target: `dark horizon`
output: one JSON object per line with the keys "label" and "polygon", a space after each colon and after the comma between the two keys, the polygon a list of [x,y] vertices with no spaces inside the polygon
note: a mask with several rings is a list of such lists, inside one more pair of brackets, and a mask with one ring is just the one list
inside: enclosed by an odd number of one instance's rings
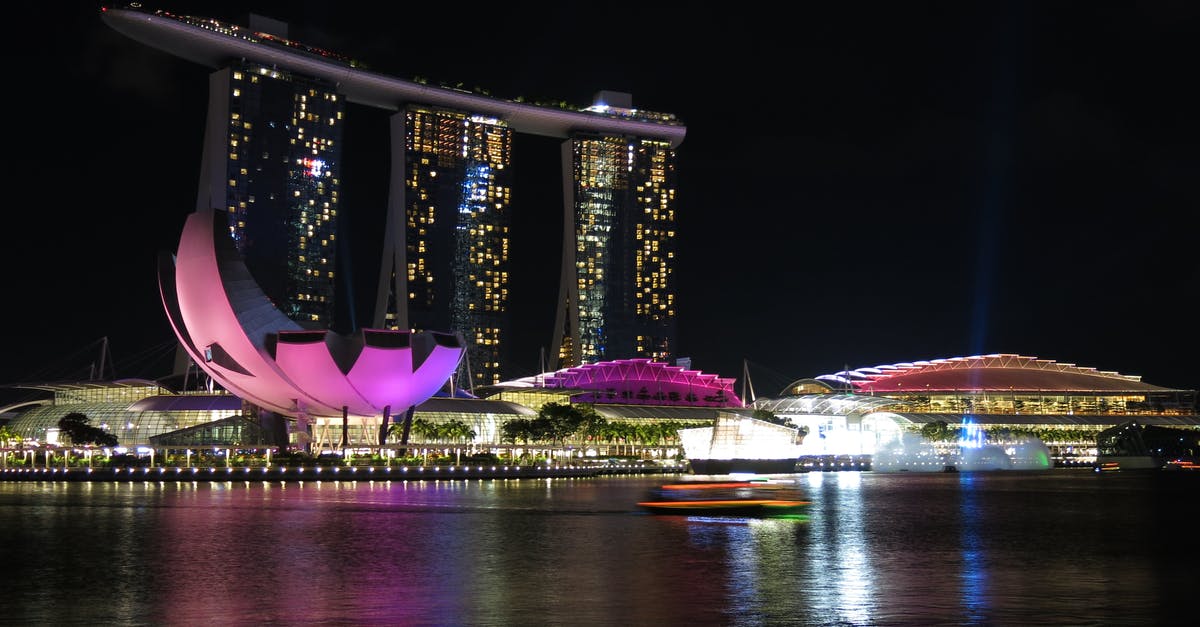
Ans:
{"label": "dark horizon", "polygon": [[[444,39],[437,10],[352,3],[271,2],[253,11],[290,23],[293,39],[357,57],[381,72],[485,88],[498,97],[554,98],[583,106],[600,90],[628,91],[638,108],[675,113],[689,130],[679,149],[679,357],[691,357],[694,369],[740,380],[747,360],[758,396],[772,395],[791,380],[860,367],[989,353],[1014,353],[1132,375],[1168,388],[1200,389],[1194,309],[1185,304],[1200,286],[1192,213],[1197,210],[1196,99],[1189,44],[1200,32],[1200,7],[1181,2],[1125,5],[1008,3],[800,7],[792,21],[732,12],[717,23],[696,23],[684,12],[645,6],[635,26],[613,28],[618,15],[602,7],[517,8],[485,18],[478,28],[511,34],[481,49]],[[106,27],[93,4],[65,16],[47,58],[15,64],[33,120],[17,122],[22,155],[15,160],[22,185],[41,194],[15,211],[10,238],[9,328],[21,338],[0,368],[0,383],[36,381],[100,338],[108,336],[119,376],[148,376],[134,371],[140,353],[174,340],[157,298],[155,257],[175,248],[184,218],[195,206],[208,70],[149,48]],[[525,196],[514,199],[513,306],[518,325],[510,354],[514,377],[536,373],[540,349],[548,345],[558,284],[561,197],[555,140],[527,137],[514,147],[554,166],[539,172],[514,159]],[[387,193],[387,113],[354,106],[347,113],[343,214],[356,247],[350,258],[359,321],[374,290],[373,236]],[[195,2],[153,7],[244,23],[244,16]],[[72,104],[70,115],[56,113],[42,101]]]}

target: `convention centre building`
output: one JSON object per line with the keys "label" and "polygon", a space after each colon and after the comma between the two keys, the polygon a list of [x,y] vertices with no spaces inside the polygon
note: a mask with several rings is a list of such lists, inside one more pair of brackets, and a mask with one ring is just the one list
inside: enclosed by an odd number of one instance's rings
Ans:
{"label": "convention centre building", "polygon": [[[969,422],[995,441],[1036,433],[1056,455],[1088,455],[1100,431],[1131,421],[1152,425],[1200,429],[1196,391],[1166,388],[1141,381],[1139,377],[1014,354],[991,354],[900,363],[840,372],[795,381],[775,395],[745,401],[736,394],[733,379],[645,359],[619,360],[570,368],[501,383],[477,398],[440,391],[416,406],[412,421],[432,428],[413,431],[409,447],[468,448],[473,451],[508,450],[519,443],[504,440],[502,426],[510,420],[532,420],[546,403],[588,405],[613,428],[600,436],[569,438],[557,445],[577,456],[635,455],[680,456],[675,430],[706,425],[731,414],[748,420],[770,416],[799,430],[804,456],[869,455],[886,443],[937,424],[952,428]],[[82,413],[129,448],[285,448],[298,444],[292,419],[255,411],[255,406],[223,390],[177,392],[153,380],[125,380],[20,384],[43,397],[0,409],[0,422],[14,438],[6,448],[56,443],[58,420],[70,413]],[[387,450],[400,445],[394,436],[379,444],[379,417],[313,417],[309,445],[318,450]],[[435,427],[448,424],[465,425],[451,435]]]}

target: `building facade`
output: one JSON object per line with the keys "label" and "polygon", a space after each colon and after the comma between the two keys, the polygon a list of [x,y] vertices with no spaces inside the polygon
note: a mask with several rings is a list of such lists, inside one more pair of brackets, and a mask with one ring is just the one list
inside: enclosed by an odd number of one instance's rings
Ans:
{"label": "building facade", "polygon": [[907,362],[847,370],[794,381],[774,397],[753,399],[751,406],[772,413],[808,430],[805,445],[807,455],[869,455],[908,434],[930,429],[956,442],[970,432],[981,442],[1012,443],[1037,434],[1055,455],[1095,456],[1095,438],[1100,431],[1133,420],[1158,426],[1200,428],[1196,391],[1165,388],[1142,381],[1140,377],[1022,355],[998,353]]}
{"label": "building facade", "polygon": [[455,111],[409,104],[402,116],[398,113],[393,124],[403,123],[404,185],[393,185],[394,203],[403,207],[403,240],[387,248],[375,324],[386,328],[424,330],[454,329],[462,333],[468,344],[466,367],[459,371],[456,385],[465,389],[499,382],[508,347],[512,177],[511,158],[513,131],[502,120]]}
{"label": "building facade", "polygon": [[668,142],[645,138],[598,134],[579,134],[564,146],[564,166],[572,173],[567,188],[561,284],[555,327],[558,333],[552,351],[560,368],[620,359],[646,358],[669,363],[675,354],[676,316],[675,268],[677,263],[675,152]]}
{"label": "building facade", "polygon": [[[464,446],[481,451],[506,446],[502,428],[508,421],[533,419],[546,403],[586,405],[612,425],[619,439],[598,442],[626,446],[629,452],[654,446],[658,436],[647,438],[639,428],[655,425],[694,429],[724,417],[748,420],[766,412],[801,431],[801,457],[851,456],[867,460],[940,424],[948,438],[933,443],[940,449],[985,445],[1015,450],[1037,437],[1057,463],[1093,460],[1100,434],[1129,423],[1200,433],[1196,391],[1171,389],[1142,382],[1140,378],[1017,355],[998,354],[923,361],[847,371],[795,381],[776,396],[744,402],[733,391],[734,380],[642,359],[590,364],[499,383],[485,399],[433,396],[415,405],[413,417],[435,426],[462,422],[473,434],[449,442],[414,431],[411,446]],[[47,442],[58,420],[72,412],[86,413],[97,426],[118,437],[122,446],[168,445],[208,427],[208,440],[191,444],[229,446],[252,435],[254,421],[235,420],[251,416],[249,405],[230,394],[178,394],[147,380],[28,385],[54,393],[52,401],[0,408],[0,425],[7,416],[9,430],[23,441]],[[348,419],[327,413],[314,417],[313,443],[319,450],[379,448],[379,419],[358,411]],[[973,410],[965,412],[936,404],[969,398]],[[569,443],[577,452],[599,444],[581,435]],[[384,447],[399,447],[394,434]],[[273,431],[277,426],[265,424],[258,431]]]}
{"label": "building facade", "polygon": [[323,81],[255,64],[238,61],[210,75],[209,125],[204,148],[206,165],[210,173],[224,173],[223,180],[212,178],[201,182],[201,199],[214,208],[227,211],[230,232],[252,275],[273,303],[291,319],[306,328],[328,328],[334,320],[338,205],[344,103],[332,87]]}
{"label": "building facade", "polygon": [[[559,305],[554,328],[545,330],[555,368],[640,356],[668,362],[675,352],[675,152],[687,130],[673,115],[635,109],[630,94],[602,91],[590,106],[575,108],[510,100],[378,74],[341,55],[290,41],[284,23],[251,15],[248,28],[215,20],[130,7],[102,11],[106,23],[133,39],[216,70],[211,81],[208,129],[197,209],[218,208],[229,212],[231,230],[255,277],[277,307],[306,328],[329,328],[335,307],[337,223],[344,108],[347,102],[391,111],[391,165],[386,225],[372,327],[461,333],[469,346],[459,386],[489,385],[504,379],[505,354],[510,353],[509,310],[511,211],[523,210],[511,187],[513,133],[562,138],[564,233]],[[359,320],[340,326],[357,328]]]}

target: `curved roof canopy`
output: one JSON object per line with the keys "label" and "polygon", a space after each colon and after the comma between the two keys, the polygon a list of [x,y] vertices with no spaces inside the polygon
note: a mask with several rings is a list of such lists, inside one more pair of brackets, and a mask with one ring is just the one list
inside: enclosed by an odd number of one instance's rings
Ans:
{"label": "curved roof canopy", "polygon": [[159,281],[163,304],[176,335],[195,362],[227,390],[260,407],[288,416],[378,415],[389,412],[397,414],[431,397],[450,377],[465,350],[461,336],[444,333],[365,329],[350,337],[323,330],[304,330],[277,310],[252,278],[229,235],[226,219],[210,208],[190,214],[185,224],[176,257],[160,256]]}
{"label": "curved roof canopy", "polygon": [[110,27],[137,41],[201,65],[218,68],[236,58],[322,79],[331,83],[351,102],[395,111],[408,102],[446,107],[494,116],[505,121],[518,132],[564,138],[576,131],[590,131],[659,139],[669,142],[672,148],[679,147],[687,128],[671,116],[595,105],[587,111],[567,110],[505,100],[464,91],[408,81],[363,69],[337,55],[236,25],[226,24],[216,20],[128,8],[103,10],[102,18]]}
{"label": "curved roof canopy", "polygon": [[586,364],[496,384],[498,389],[552,388],[595,392],[586,398],[577,396],[573,399],[577,402],[667,405],[681,405],[714,404],[726,407],[739,407],[743,404],[734,391],[734,379],[724,378],[645,358],[635,358]]}
{"label": "curved roof canopy", "polygon": [[[1127,392],[1140,393],[1171,390],[1142,382],[1140,376],[1126,375],[1016,354],[989,354],[984,355],[899,363],[826,374],[814,378],[834,390],[866,394],[938,393],[969,392],[1089,392],[1112,393]],[[785,394],[814,380],[807,379],[794,382],[785,389]]]}
{"label": "curved roof canopy", "polygon": [[[952,413],[919,413],[879,411],[866,415],[864,419],[872,416],[897,418],[904,422],[916,425],[924,425],[931,422],[940,421],[952,426],[963,424],[967,421],[980,425],[1056,425],[1064,427],[1102,427],[1106,425],[1116,425],[1126,422],[1130,416],[1125,415],[1063,414],[1000,414],[982,413],[972,414]],[[1155,416],[1138,416],[1139,421],[1158,426],[1200,426],[1200,417],[1193,415],[1157,415]]]}
{"label": "curved roof canopy", "polygon": [[807,394],[796,396],[786,396],[770,399],[758,399],[752,405],[757,409],[765,410],[780,415],[828,415],[841,416],[855,414],[866,414],[896,404],[898,400],[885,397],[863,396],[848,394]]}
{"label": "curved roof canopy", "polygon": [[65,393],[89,390],[106,390],[118,388],[149,388],[162,389],[161,384],[155,381],[141,378],[126,378],[114,380],[55,381],[15,383],[4,386],[14,388],[31,389],[57,393]]}

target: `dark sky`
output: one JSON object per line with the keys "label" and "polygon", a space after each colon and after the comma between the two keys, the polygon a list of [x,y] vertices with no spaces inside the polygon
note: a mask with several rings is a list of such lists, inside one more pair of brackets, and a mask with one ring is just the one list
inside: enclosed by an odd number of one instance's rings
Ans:
{"label": "dark sky", "polygon": [[[601,89],[631,92],[638,108],[675,113],[689,128],[679,152],[679,353],[703,371],[741,379],[745,359],[758,396],[773,394],[791,380],[856,367],[987,353],[1015,353],[1134,375],[1166,387],[1200,389],[1196,299],[1200,278],[1195,216],[1200,212],[1196,71],[1200,33],[1200,2],[960,2],[794,3],[781,15],[775,3],[744,3],[712,12],[698,4],[558,3],[541,9],[502,4],[406,3],[296,1],[227,7],[195,2],[147,6],[241,22],[249,10],[291,23],[293,39],[348,54],[383,72],[484,89],[499,97],[552,98],[584,105]],[[117,377],[165,375],[173,339],[157,298],[155,254],[174,249],[186,215],[195,207],[208,71],[126,38],[100,22],[98,4],[80,3],[17,16],[10,23],[37,29],[32,40],[9,43],[9,159],[4,314],[11,341],[0,366],[0,383],[83,376],[107,336]],[[540,347],[548,346],[557,287],[561,210],[556,141],[528,137],[517,142],[512,291],[517,324],[511,368],[514,377],[536,372]],[[388,164],[386,115],[352,105],[346,127],[342,211],[356,245],[349,259],[356,282],[373,286]]]}

